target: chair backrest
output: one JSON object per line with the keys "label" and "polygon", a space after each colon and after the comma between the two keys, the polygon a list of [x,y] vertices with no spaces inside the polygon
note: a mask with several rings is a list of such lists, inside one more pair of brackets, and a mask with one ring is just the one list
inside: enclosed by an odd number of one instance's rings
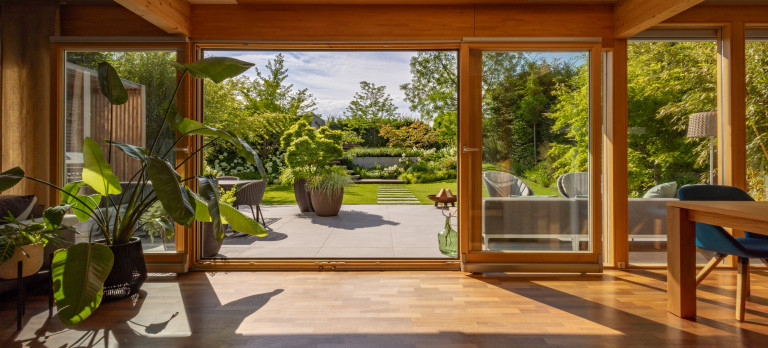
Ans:
{"label": "chair backrest", "polygon": [[[688,185],[681,187],[678,191],[678,196],[681,201],[755,201],[747,193],[737,187],[714,185]],[[713,225],[701,223],[696,223],[696,236],[697,246],[704,249],[711,250],[727,254],[740,256],[744,254],[743,248],[734,238],[721,227]],[[760,238],[763,236],[746,232],[747,237],[755,237]]]}
{"label": "chair backrest", "polygon": [[527,196],[535,195],[533,191],[524,181],[509,173],[498,171],[487,171],[482,174],[483,182],[491,197]]}
{"label": "chair backrest", "polygon": [[216,178],[218,179],[216,180],[239,180],[239,178],[235,176],[220,176]]}
{"label": "chair backrest", "polygon": [[561,195],[566,198],[574,198],[578,196],[585,196],[589,195],[589,174],[586,172],[575,172],[561,175],[557,180],[557,187],[560,194]]}
{"label": "chair backrest", "polygon": [[261,180],[257,180],[249,183],[237,188],[235,192],[235,206],[242,205],[260,205],[266,190],[267,184]]}

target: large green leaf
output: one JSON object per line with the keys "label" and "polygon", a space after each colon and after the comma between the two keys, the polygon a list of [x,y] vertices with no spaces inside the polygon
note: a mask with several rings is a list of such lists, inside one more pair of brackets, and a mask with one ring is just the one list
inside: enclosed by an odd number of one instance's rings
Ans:
{"label": "large green leaf", "polygon": [[[7,236],[3,235],[0,238],[0,264],[1,264],[7,261],[14,255],[16,248],[16,242],[12,239]],[[7,226],[4,228],[13,229],[13,227]]]}
{"label": "large green leaf", "polygon": [[0,174],[0,192],[4,191],[14,186],[23,179],[25,174],[23,170],[19,167],[15,167],[1,173]]}
{"label": "large green leaf", "polygon": [[111,194],[117,194],[121,193],[121,188],[118,177],[112,171],[110,164],[105,161],[99,145],[91,137],[86,137],[83,144],[83,152],[84,166],[82,172],[82,176],[83,182],[93,188],[95,191],[104,196]]}
{"label": "large green leaf", "polygon": [[246,141],[225,131],[207,126],[197,121],[185,119],[179,123],[174,129],[185,135],[200,135],[216,137],[226,141],[233,145],[238,155],[246,159],[248,163],[254,164],[264,179],[266,174],[262,163],[258,155]]}
{"label": "large green leaf", "polygon": [[226,223],[230,224],[233,230],[252,235],[262,237],[267,235],[266,230],[257,222],[253,219],[248,217],[233,207],[220,202],[219,207],[221,214],[224,218]]}
{"label": "large green leaf", "polygon": [[107,140],[108,145],[110,143],[115,146],[123,152],[128,156],[136,159],[140,161],[145,162],[146,158],[149,154],[149,150],[141,147],[129,144],[126,144],[118,142],[111,142]]}
{"label": "large green leaf", "polygon": [[103,294],[103,284],[110,272],[114,261],[114,255],[108,247],[98,244],[79,243],[66,249],[56,251],[53,258],[52,271],[54,296],[60,320],[68,325],[74,325],[89,317],[99,305]]}
{"label": "large green leaf", "polygon": [[212,229],[219,242],[222,239],[224,234],[224,228],[220,217],[219,200],[219,188],[217,180],[213,178],[198,177],[199,196],[206,202],[208,211],[212,222]]}
{"label": "large green leaf", "polygon": [[180,184],[175,171],[168,162],[155,156],[151,156],[148,161],[147,172],[153,188],[164,209],[172,218],[176,222],[183,225],[190,225],[194,219],[195,211],[194,205],[190,205],[188,196]]}
{"label": "large green leaf", "polygon": [[119,76],[113,67],[108,62],[102,62],[98,64],[98,82],[101,93],[114,105],[120,105],[125,104],[128,100],[128,94]]}
{"label": "large green leaf", "polygon": [[52,231],[57,229],[61,224],[63,220],[64,215],[70,210],[71,206],[67,204],[59,204],[59,205],[45,209],[43,213],[43,219],[45,223],[47,229]]}
{"label": "large green leaf", "polygon": [[71,204],[75,202],[74,196],[76,196],[80,188],[85,184],[81,181],[72,182],[68,183],[62,187],[62,198],[61,203],[67,204]]}
{"label": "large green leaf", "polygon": [[79,221],[88,221],[93,211],[97,208],[103,196],[96,194],[88,196],[84,195],[77,195],[78,200],[71,200],[72,209]]}
{"label": "large green leaf", "polygon": [[170,125],[171,129],[177,129],[178,125],[185,119],[181,114],[179,114],[176,108],[175,104],[171,104],[170,108],[168,107],[169,103],[164,103],[160,108],[161,114],[165,115],[164,121]]}
{"label": "large green leaf", "polygon": [[207,77],[214,82],[219,83],[226,79],[237,76],[254,66],[254,64],[237,59],[228,57],[209,57],[187,64],[171,63],[175,68],[182,71],[187,70],[193,77],[202,79]]}

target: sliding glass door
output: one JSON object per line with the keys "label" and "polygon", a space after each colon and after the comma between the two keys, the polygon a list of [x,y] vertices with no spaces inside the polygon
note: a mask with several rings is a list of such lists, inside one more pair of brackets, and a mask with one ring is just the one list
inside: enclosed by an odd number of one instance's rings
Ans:
{"label": "sliding glass door", "polygon": [[514,270],[559,271],[573,270],[586,271],[600,271],[600,143],[599,82],[599,54],[594,47],[577,45],[544,47],[496,47],[479,45],[468,47],[467,81],[463,81],[470,95],[462,109],[468,117],[461,149],[462,167],[470,173],[465,184],[474,195],[467,201],[469,209],[464,213],[471,231],[463,241],[463,265],[465,270],[473,272]]}

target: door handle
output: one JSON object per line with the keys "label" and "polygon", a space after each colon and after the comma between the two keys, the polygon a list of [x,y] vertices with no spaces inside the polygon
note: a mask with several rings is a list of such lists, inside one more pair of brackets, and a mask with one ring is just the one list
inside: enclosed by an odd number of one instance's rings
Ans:
{"label": "door handle", "polygon": [[478,152],[481,150],[478,148],[468,148],[467,146],[463,146],[463,153],[472,152]]}
{"label": "door handle", "polygon": [[174,147],[173,150],[177,152],[189,153],[189,148],[185,146],[186,147]]}

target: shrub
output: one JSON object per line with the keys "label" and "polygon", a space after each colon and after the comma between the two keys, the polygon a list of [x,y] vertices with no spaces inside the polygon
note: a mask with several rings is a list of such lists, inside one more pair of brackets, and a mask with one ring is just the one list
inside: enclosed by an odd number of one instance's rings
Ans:
{"label": "shrub", "polygon": [[432,130],[430,126],[419,121],[416,121],[410,125],[401,127],[397,129],[389,125],[382,126],[379,132],[380,136],[388,140],[388,147],[407,147],[426,148],[436,143],[438,139],[438,132]]}
{"label": "shrub", "polygon": [[361,157],[404,157],[402,156],[411,157],[420,157],[425,154],[425,150],[410,148],[401,148],[379,147],[375,148],[361,147],[350,149],[346,152],[346,158]]}

